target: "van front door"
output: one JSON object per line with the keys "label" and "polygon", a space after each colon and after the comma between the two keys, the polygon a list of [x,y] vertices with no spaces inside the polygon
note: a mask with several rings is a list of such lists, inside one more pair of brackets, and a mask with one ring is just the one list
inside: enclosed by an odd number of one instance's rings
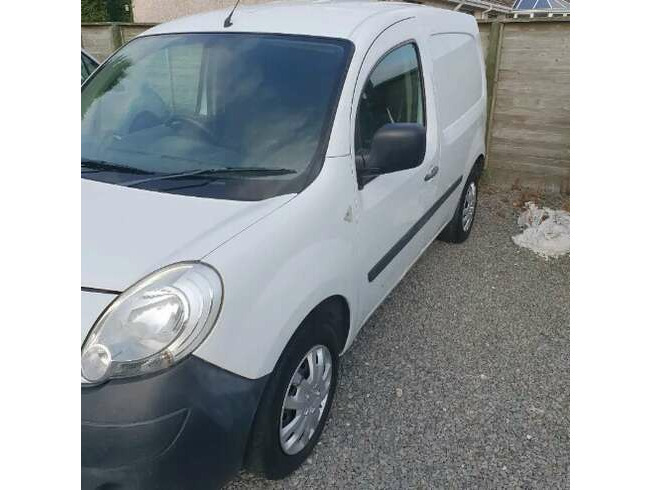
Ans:
{"label": "van front door", "polygon": [[[435,153],[435,146],[430,148],[428,136],[426,155],[419,167],[382,175],[367,183],[358,192],[356,207],[358,229],[357,260],[361,284],[359,294],[359,319],[365,319],[395,285],[421,252],[424,242],[418,223],[425,212],[422,199],[423,185],[436,185],[425,181]],[[414,20],[410,19],[395,25],[383,33],[375,42],[366,56],[358,79],[353,102],[355,157],[360,158],[368,154],[374,134],[384,125],[390,123],[415,123],[426,125],[426,108],[419,45],[409,36],[418,30]]]}

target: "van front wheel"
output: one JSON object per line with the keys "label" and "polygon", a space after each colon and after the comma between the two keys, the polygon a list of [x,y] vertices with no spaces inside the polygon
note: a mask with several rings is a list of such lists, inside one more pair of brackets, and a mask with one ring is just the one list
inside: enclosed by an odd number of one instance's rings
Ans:
{"label": "van front wheel", "polygon": [[321,323],[325,318],[321,317],[306,321],[285,349],[270,379],[260,403],[249,442],[246,463],[248,469],[269,479],[282,479],[299,467],[312,451],[322,432],[330,410],[338,379],[338,358],[337,339],[331,326]]}

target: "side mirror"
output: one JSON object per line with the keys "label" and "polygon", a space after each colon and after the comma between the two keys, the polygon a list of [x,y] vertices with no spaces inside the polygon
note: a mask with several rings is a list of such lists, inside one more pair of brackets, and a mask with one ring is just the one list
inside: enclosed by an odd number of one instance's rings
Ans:
{"label": "side mirror", "polygon": [[357,172],[360,188],[378,175],[390,173],[417,167],[422,163],[426,148],[426,130],[424,126],[414,123],[394,123],[385,125],[378,130],[373,138],[369,154],[360,163],[358,160]]}

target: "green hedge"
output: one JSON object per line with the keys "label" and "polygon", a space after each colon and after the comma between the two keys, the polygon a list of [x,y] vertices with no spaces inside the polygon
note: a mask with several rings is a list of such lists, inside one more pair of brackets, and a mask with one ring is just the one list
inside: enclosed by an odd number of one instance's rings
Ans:
{"label": "green hedge", "polygon": [[[132,18],[131,14],[132,10],[131,5],[131,0],[81,0],[81,22],[131,22]],[[124,7],[128,6],[128,10]]]}

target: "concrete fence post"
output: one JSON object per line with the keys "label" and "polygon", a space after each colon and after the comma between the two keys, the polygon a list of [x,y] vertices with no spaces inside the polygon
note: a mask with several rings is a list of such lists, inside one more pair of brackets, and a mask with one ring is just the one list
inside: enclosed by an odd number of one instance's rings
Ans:
{"label": "concrete fence post", "polygon": [[486,166],[489,159],[489,145],[491,138],[492,125],[498,79],[502,41],[504,26],[504,22],[494,21],[490,25],[489,41],[486,59],[487,104],[486,139]]}
{"label": "concrete fence post", "polygon": [[122,30],[120,25],[116,23],[112,23],[110,26],[111,36],[112,52],[113,52],[122,46],[124,42]]}

